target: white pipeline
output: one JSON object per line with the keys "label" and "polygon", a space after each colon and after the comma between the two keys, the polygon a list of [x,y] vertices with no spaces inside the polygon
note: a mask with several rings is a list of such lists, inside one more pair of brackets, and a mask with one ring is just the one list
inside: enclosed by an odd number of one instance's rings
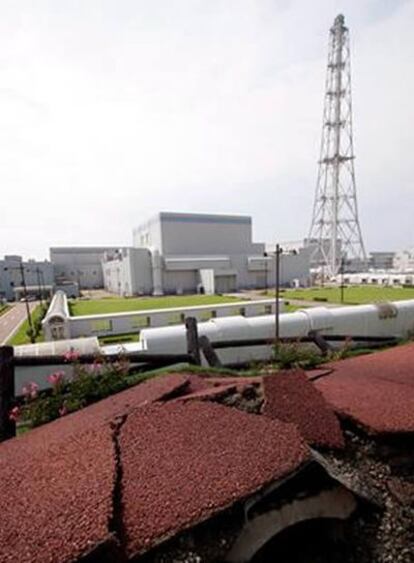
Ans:
{"label": "white pipeline", "polygon": [[[331,335],[369,337],[391,337],[404,338],[414,333],[414,300],[396,302],[333,308],[328,309],[323,307],[305,309],[292,313],[280,314],[280,336],[298,338],[307,336],[310,331],[316,331],[325,336]],[[237,316],[213,319],[198,324],[199,334],[207,336],[211,342],[219,342],[228,340],[273,339],[275,330],[275,315],[264,315],[259,317],[248,317]],[[170,327],[142,329],[139,346],[142,350],[152,354],[186,353],[186,335],[184,325]],[[236,363],[253,360],[261,360],[269,358],[272,352],[271,346],[253,346],[241,348],[223,349],[218,350],[218,355],[224,364]]]}

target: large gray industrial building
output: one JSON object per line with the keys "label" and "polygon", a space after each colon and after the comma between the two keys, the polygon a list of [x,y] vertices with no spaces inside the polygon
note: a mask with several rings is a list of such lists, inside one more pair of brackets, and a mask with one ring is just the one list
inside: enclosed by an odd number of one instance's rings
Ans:
{"label": "large gray industrial building", "polygon": [[[133,247],[121,249],[117,255],[109,254],[104,255],[103,268],[104,286],[109,291],[123,295],[202,292],[209,293],[226,293],[248,288],[265,288],[275,284],[275,260],[271,252],[266,253],[264,244],[252,242],[252,219],[247,216],[175,213],[158,213],[154,218],[133,230]],[[309,249],[302,248],[297,251],[286,253],[281,256],[281,285],[290,285],[296,282],[305,285],[309,280]]]}
{"label": "large gray industrial building", "polygon": [[[273,252],[266,252],[264,243],[254,243],[252,239],[252,219],[246,216],[178,213],[168,213],[162,212],[133,230],[133,247],[54,247],[50,249],[50,257],[53,264],[56,279],[77,282],[81,288],[104,288],[109,292],[125,296],[173,294],[201,292],[210,293],[226,293],[248,288],[265,288],[275,284],[275,261]],[[300,284],[305,286],[309,281],[309,249],[301,248],[296,250],[285,252],[281,257],[280,277],[282,285]]]}

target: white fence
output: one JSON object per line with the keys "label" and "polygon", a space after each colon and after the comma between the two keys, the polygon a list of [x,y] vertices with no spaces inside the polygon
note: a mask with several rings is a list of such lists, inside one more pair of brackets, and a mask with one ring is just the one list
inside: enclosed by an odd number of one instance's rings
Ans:
{"label": "white fence", "polygon": [[[164,327],[183,324],[186,317],[194,317],[200,322],[205,322],[215,318],[238,316],[251,317],[274,314],[276,304],[274,299],[252,301],[248,300],[227,303],[162,309],[145,310],[117,313],[87,315],[74,317],[64,313],[64,306],[59,307],[60,316],[47,314],[43,322],[44,335],[47,341],[62,338],[74,338],[94,336],[101,337],[134,333],[138,333],[142,330],[148,328]],[[280,311],[284,311],[284,302],[280,301]]]}

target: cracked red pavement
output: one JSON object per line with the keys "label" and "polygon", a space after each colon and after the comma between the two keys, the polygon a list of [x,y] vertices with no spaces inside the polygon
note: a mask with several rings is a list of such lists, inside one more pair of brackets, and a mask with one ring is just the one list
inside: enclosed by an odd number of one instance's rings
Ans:
{"label": "cracked red pavement", "polygon": [[132,556],[146,551],[156,544],[181,531],[200,522],[273,482],[296,470],[309,459],[308,450],[294,425],[243,412],[214,403],[193,401],[185,403],[176,402],[145,407],[130,414],[120,433],[119,443],[122,454],[123,476],[123,487],[122,491],[127,554]]}
{"label": "cracked red pavement", "polygon": [[143,551],[186,528],[195,524],[261,488],[268,483],[288,475],[309,459],[309,451],[294,426],[212,403],[193,401],[184,404],[177,402],[147,404],[161,398],[171,397],[188,387],[188,378],[174,374],[149,381],[0,445],[0,561],[26,563],[64,563],[74,561],[90,553],[100,558],[101,549],[112,552],[125,547],[129,554]]}
{"label": "cracked red pavement", "polygon": [[95,430],[82,433],[51,441],[42,432],[26,434],[19,438],[2,443],[0,450],[0,561],[17,563],[57,563],[75,560],[105,544],[109,546],[114,540],[108,524],[112,514],[112,495],[115,478],[115,463],[111,429],[105,425]]}
{"label": "cracked red pavement", "polygon": [[265,399],[263,409],[263,414],[269,417],[296,424],[304,438],[310,445],[331,448],[344,448],[344,440],[339,421],[332,409],[322,395],[308,379],[304,371],[300,370],[287,370],[276,372],[263,378],[264,395]]}
{"label": "cracked red pavement", "polygon": [[414,344],[402,345],[384,351],[331,363],[328,367],[333,369],[332,373],[315,381],[315,385],[340,416],[350,419],[362,427],[370,434],[377,435],[414,432]]}
{"label": "cracked red pavement", "polygon": [[161,400],[186,387],[188,378],[179,374],[173,374],[156,378],[101,401],[82,410],[35,429],[20,437],[0,444],[0,562],[69,562],[101,544],[113,540],[108,522],[112,514],[112,497],[115,478],[115,454],[110,421],[150,402]]}

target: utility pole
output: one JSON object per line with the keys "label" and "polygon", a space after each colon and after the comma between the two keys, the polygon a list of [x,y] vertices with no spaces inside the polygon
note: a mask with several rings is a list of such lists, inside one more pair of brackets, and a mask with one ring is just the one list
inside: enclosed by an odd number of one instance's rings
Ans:
{"label": "utility pole", "polygon": [[341,262],[341,277],[340,292],[341,294],[340,299],[342,305],[344,302],[344,258],[342,255]]}
{"label": "utility pole", "polygon": [[282,250],[279,244],[276,244],[275,253],[275,345],[276,349],[278,348],[280,339],[280,333],[279,318],[280,308],[279,304],[280,292],[280,257]]}
{"label": "utility pole", "polygon": [[336,276],[340,270],[341,254],[345,254],[366,264],[366,255],[358,215],[354,162],[351,85],[349,29],[345,26],[344,17],[341,13],[335,19],[330,34],[322,135],[317,183],[309,239],[317,240],[317,247],[312,257],[313,266],[326,267],[327,276]]}
{"label": "utility pole", "polygon": [[33,326],[28,297],[26,284],[24,272],[24,267],[23,262],[20,262],[19,267],[21,275],[22,283],[24,298],[26,309],[27,318],[29,326],[30,335],[30,339],[31,343],[35,343],[34,329]]}
{"label": "utility pole", "polygon": [[42,291],[43,291],[41,281],[41,272],[38,266],[36,269],[36,270],[38,285],[39,297],[42,308],[43,308],[43,306]]}

